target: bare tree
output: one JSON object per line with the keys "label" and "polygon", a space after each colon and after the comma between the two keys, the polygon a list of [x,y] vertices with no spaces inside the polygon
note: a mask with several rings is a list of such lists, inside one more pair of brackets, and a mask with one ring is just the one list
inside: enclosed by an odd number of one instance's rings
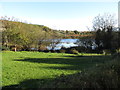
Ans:
{"label": "bare tree", "polygon": [[96,32],[98,29],[103,30],[107,30],[108,27],[114,27],[116,23],[116,21],[114,15],[108,14],[110,13],[105,13],[104,15],[100,15],[100,14],[93,19],[93,28]]}
{"label": "bare tree", "polygon": [[113,28],[115,27],[116,21],[114,17],[115,16],[107,13],[101,16],[100,14],[94,18],[93,23],[93,28],[96,32],[95,39],[95,43],[97,44],[98,50],[103,49],[107,49],[111,50],[112,48],[113,32],[114,34],[113,30],[115,30]]}

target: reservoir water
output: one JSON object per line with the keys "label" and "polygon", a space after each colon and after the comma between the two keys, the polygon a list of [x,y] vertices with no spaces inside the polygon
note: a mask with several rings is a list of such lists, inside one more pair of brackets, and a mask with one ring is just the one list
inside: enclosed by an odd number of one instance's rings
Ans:
{"label": "reservoir water", "polygon": [[[76,44],[74,43],[76,43],[78,39],[61,39],[59,43],[56,45],[54,49],[57,50],[62,48],[60,47],[66,47],[67,48],[75,46],[79,46]],[[52,47],[48,46],[47,48],[50,50]]]}
{"label": "reservoir water", "polygon": [[[78,44],[76,42],[79,40],[79,44],[79,45],[83,46],[85,46],[81,44],[83,43],[80,42],[82,40],[77,39],[61,39],[57,45],[56,43],[54,50],[58,50],[62,48],[61,47],[69,48],[70,47],[78,46]],[[95,41],[94,40],[90,40],[92,41],[92,49],[95,49],[96,47]],[[48,46],[47,49],[51,50],[53,48],[50,46]],[[55,43],[55,38],[54,41]]]}

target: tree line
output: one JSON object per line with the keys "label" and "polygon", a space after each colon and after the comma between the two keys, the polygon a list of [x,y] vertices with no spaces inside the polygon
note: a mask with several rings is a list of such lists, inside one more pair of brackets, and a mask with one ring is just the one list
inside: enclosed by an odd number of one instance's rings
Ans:
{"label": "tree line", "polygon": [[[90,50],[91,50],[92,46],[95,46],[95,52],[100,53],[108,52],[112,53],[116,52],[120,52],[120,28],[119,30],[116,26],[115,28],[116,22],[114,15],[108,14],[103,14],[105,15],[100,15],[96,16],[93,20],[93,27],[91,31],[84,32],[80,32],[76,30],[72,31],[56,30],[51,29],[48,27],[41,25],[37,25],[25,23],[21,22],[14,18],[10,18],[6,16],[0,18],[0,20],[2,23],[2,31],[1,29],[2,35],[2,44],[3,48],[5,48],[14,49],[15,51],[20,49],[21,50],[30,50],[31,48],[35,48],[38,50],[46,50],[46,47],[51,45],[52,51],[60,41],[60,40],[65,38],[65,35],[80,35],[80,36],[76,38],[80,38],[79,39],[76,43],[80,49],[84,48],[85,51]],[[82,35],[85,37],[80,37]],[[69,38],[71,38],[70,36]]]}
{"label": "tree line", "polygon": [[80,38],[77,43],[80,47],[82,45],[83,47],[87,49],[86,51],[91,48],[92,48],[93,45],[95,48],[95,52],[100,53],[111,53],[120,52],[120,28],[119,28],[115,26],[117,23],[117,19],[116,21],[114,15],[108,14],[110,13],[105,13],[104,15],[100,15],[100,14],[93,19],[93,27],[91,31],[93,31],[94,32],[92,36],[80,37]]}
{"label": "tree line", "polygon": [[32,48],[36,48],[38,50],[46,49],[46,46],[51,44],[53,39],[58,39],[56,38],[60,39],[61,37],[60,33],[56,32],[45,26],[41,25],[35,25],[21,22],[14,18],[10,18],[6,16],[2,17],[1,16],[0,20],[2,23],[2,30],[1,28],[2,36],[2,45],[3,49],[5,48],[14,49],[15,51],[20,50],[30,50]]}

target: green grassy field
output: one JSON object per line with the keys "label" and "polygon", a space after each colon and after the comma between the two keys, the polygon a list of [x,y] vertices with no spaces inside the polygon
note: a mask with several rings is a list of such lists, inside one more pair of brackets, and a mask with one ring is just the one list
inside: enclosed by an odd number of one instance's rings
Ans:
{"label": "green grassy field", "polygon": [[110,56],[99,55],[97,54],[83,54],[83,56],[76,55],[72,54],[54,53],[50,53],[36,52],[24,52],[26,51],[20,52],[19,52],[6,51],[2,52],[2,86],[20,85],[20,83],[24,82],[25,83],[31,87],[36,87],[35,83],[33,83],[37,81],[35,80],[39,80],[42,86],[43,82],[47,82],[47,80],[52,79],[61,75],[62,74],[68,75],[69,74],[73,74],[77,72],[84,71],[82,70],[87,69],[95,66],[101,63],[103,63],[112,59],[111,58]]}

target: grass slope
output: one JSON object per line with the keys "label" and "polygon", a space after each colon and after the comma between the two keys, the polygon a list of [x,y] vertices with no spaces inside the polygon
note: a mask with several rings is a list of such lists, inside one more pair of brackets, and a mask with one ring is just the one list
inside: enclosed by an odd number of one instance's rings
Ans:
{"label": "grass slope", "polygon": [[103,64],[99,65],[84,71],[84,72],[77,73],[69,75],[62,75],[49,82],[45,84],[43,85],[45,86],[40,86],[37,88],[47,88],[45,87],[54,88],[82,88],[80,89],[87,88],[91,88],[95,90],[97,90],[99,88],[103,89],[104,88],[106,90],[110,90],[110,88],[113,88],[120,89],[120,58],[116,58],[114,59],[109,62],[107,62]]}
{"label": "grass slope", "polygon": [[49,81],[49,80],[59,76],[62,74],[67,75],[72,74],[76,74],[74,73],[79,72],[97,65],[98,64],[103,63],[112,59],[108,56],[104,56],[95,54],[84,54],[84,56],[77,56],[72,54],[54,53],[33,52],[28,52],[22,51],[24,52],[20,52],[4,51],[6,52],[2,52],[2,86],[11,86],[11,87],[15,85],[23,87],[22,84],[20,83],[25,83],[23,84],[27,86],[23,86],[26,87],[38,87],[37,83],[35,82],[39,82],[39,86],[44,84],[45,82]]}

